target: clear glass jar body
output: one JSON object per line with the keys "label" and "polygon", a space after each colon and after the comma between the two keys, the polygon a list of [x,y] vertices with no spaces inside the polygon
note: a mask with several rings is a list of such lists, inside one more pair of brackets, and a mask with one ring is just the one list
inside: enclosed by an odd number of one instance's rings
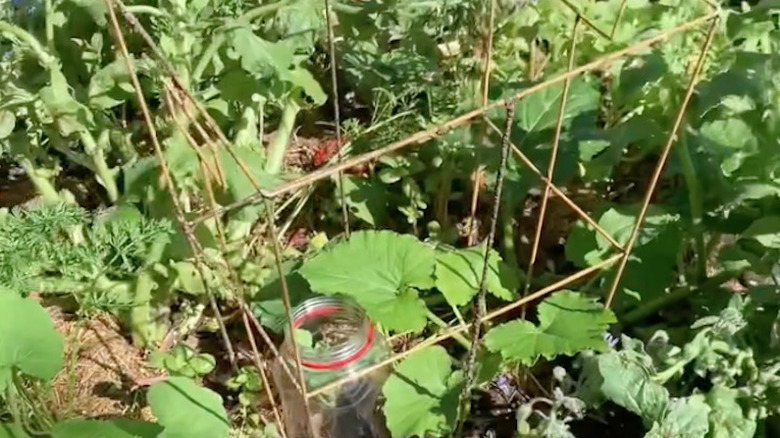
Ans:
{"label": "clear glass jar body", "polygon": [[[385,359],[390,351],[384,338],[370,323],[362,310],[352,301],[336,297],[317,297],[301,303],[293,312],[294,325],[299,334],[302,329],[310,334],[298,335],[300,355],[307,389],[312,391],[348,376],[352,376]],[[383,367],[310,398],[309,405],[313,425],[319,438],[389,438],[383,418],[376,404],[389,371],[387,367]],[[298,376],[294,358],[292,335],[287,327],[280,360],[274,363],[272,373],[281,398],[284,421],[288,436],[292,438],[311,438],[302,396],[281,363],[286,363],[293,376]]]}

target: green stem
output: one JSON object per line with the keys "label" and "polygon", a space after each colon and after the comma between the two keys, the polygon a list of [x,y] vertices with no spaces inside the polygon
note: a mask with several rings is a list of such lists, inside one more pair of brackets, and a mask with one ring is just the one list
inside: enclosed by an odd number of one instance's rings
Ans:
{"label": "green stem", "polygon": [[642,305],[620,317],[620,324],[625,327],[630,326],[645,319],[663,309],[679,302],[689,297],[695,293],[721,284],[730,279],[731,275],[727,273],[723,273],[710,278],[705,281],[696,287],[688,285],[679,288],[667,294],[662,295],[656,299],[643,303]]}
{"label": "green stem", "polygon": [[95,140],[91,133],[85,130],[81,130],[80,136],[86,152],[92,161],[94,168],[93,170],[96,174],[98,181],[106,190],[111,202],[115,203],[119,198],[118,190],[114,176],[105,159],[103,148]]}
{"label": "green stem", "polygon": [[260,17],[271,12],[273,12],[286,5],[290,3],[290,0],[282,0],[275,3],[260,6],[252,9],[248,11],[239,17],[238,21],[243,23],[247,23],[251,22]]}
{"label": "green stem", "polygon": [[209,65],[225,40],[224,34],[220,33],[213,38],[201,57],[192,73],[192,82],[193,86],[197,86],[205,70]]}
{"label": "green stem", "polygon": [[52,0],[45,0],[45,30],[47,46],[50,51],[54,51],[54,11],[53,7]]}
{"label": "green stem", "polygon": [[678,156],[680,160],[683,174],[688,190],[691,217],[697,255],[696,262],[696,279],[699,280],[706,278],[706,268],[707,254],[704,239],[704,232],[702,224],[703,216],[703,211],[702,188],[696,174],[696,170],[691,157],[690,151],[688,145],[687,136],[684,132],[680,134],[680,139],[677,150]]}
{"label": "green stem", "polygon": [[298,103],[294,97],[288,96],[286,100],[277,132],[268,148],[268,152],[266,166],[266,172],[270,174],[278,174],[281,169],[286,151],[289,144],[289,140],[295,127],[295,120],[300,110]]}
{"label": "green stem", "polygon": [[[452,328],[448,324],[428,309],[427,314],[428,319],[441,328],[447,330]],[[461,334],[457,334],[452,337],[463,346],[468,349],[472,347],[471,346],[467,339]]]}
{"label": "green stem", "polygon": [[168,15],[167,13],[160,9],[152,6],[146,5],[127,5],[125,8],[127,11],[135,15],[145,14],[164,17]]}
{"label": "green stem", "polygon": [[147,346],[149,342],[153,340],[152,325],[151,309],[152,291],[155,285],[152,277],[149,272],[141,272],[138,276],[136,282],[133,301],[133,305],[130,316],[132,331],[133,344],[140,347]]}
{"label": "green stem", "polygon": [[0,20],[0,34],[5,34],[20,42],[32,51],[43,65],[48,69],[56,69],[57,59],[48,52],[33,35],[22,29],[5,21]]}
{"label": "green stem", "polygon": [[18,162],[26,172],[27,176],[33,184],[38,192],[46,202],[57,202],[61,201],[59,194],[51,180],[46,176],[42,174],[43,172],[35,168],[32,162],[29,158],[21,158]]}
{"label": "green stem", "polygon": [[515,246],[515,230],[513,222],[513,216],[514,212],[509,208],[503,208],[501,211],[501,217],[503,232],[503,244],[505,260],[508,265],[515,269],[519,269],[519,266]]}

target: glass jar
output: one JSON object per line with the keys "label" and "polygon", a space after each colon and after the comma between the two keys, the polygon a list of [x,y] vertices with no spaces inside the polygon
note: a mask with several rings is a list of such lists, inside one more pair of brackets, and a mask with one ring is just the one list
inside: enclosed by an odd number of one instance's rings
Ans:
{"label": "glass jar", "polygon": [[[372,325],[361,308],[351,300],[339,297],[317,297],[303,302],[293,310],[293,318],[307,390],[312,391],[345,377],[352,375],[385,359],[390,351],[384,338]],[[389,438],[384,420],[377,405],[382,386],[389,375],[389,367],[384,367],[310,398],[309,402],[313,425],[319,438]],[[275,383],[281,397],[283,414],[288,436],[292,438],[311,438],[305,413],[302,396],[280,363],[276,361],[272,371]],[[280,359],[286,362],[293,374],[297,377],[292,338],[288,325],[285,331],[285,339],[280,350]]]}

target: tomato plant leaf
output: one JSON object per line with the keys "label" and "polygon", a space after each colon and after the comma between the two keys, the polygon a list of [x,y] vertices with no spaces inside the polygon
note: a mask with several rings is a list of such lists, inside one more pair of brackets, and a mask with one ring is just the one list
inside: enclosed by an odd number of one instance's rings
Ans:
{"label": "tomato plant leaf", "polygon": [[453,361],[444,348],[437,346],[431,346],[413,354],[400,363],[383,387],[383,393],[386,399],[385,412],[388,427],[394,437],[405,438],[416,436],[443,436],[451,432],[457,419],[459,395],[463,385],[464,377],[462,371],[452,369]]}
{"label": "tomato plant leaf", "polygon": [[704,395],[698,394],[685,398],[675,399],[670,402],[669,409],[662,421],[655,423],[652,428],[645,436],[645,438],[666,438],[670,437],[679,438],[700,438],[706,436],[709,430],[708,416],[711,409],[704,401]]}
{"label": "tomato plant leaf", "polygon": [[616,319],[613,313],[594,300],[575,292],[563,290],[542,301],[538,308],[539,326],[524,320],[516,320],[494,327],[486,334],[485,341],[487,347],[492,351],[501,353],[505,360],[531,365],[541,356],[549,360],[561,354],[570,355],[586,349],[604,350],[608,347],[602,335]]}
{"label": "tomato plant leaf", "polygon": [[222,399],[218,394],[206,388],[198,386],[190,379],[183,377],[172,377],[165,381],[154,384],[150,387],[147,398],[152,410],[158,421],[165,429],[160,438],[227,438],[229,429],[229,423]]}
{"label": "tomato plant leaf", "polygon": [[163,430],[161,426],[154,423],[119,418],[110,420],[73,420],[55,424],[52,430],[52,438],[153,438],[158,437]]}
{"label": "tomato plant leaf", "polygon": [[[478,292],[483,268],[484,252],[484,244],[471,248],[449,251],[437,251],[435,272],[436,282],[436,288],[440,290],[450,304],[454,306],[461,306],[467,304]],[[488,259],[488,270],[486,282],[487,291],[503,300],[511,300],[515,295],[514,291],[519,288],[519,281],[514,271],[503,261],[498,253],[491,249]]]}
{"label": "tomato plant leaf", "polygon": [[742,406],[737,402],[738,390],[718,385],[710,390],[706,397],[708,405],[712,408],[709,415],[711,438],[751,438],[755,436],[757,425],[755,420],[745,417]]}
{"label": "tomato plant leaf", "polygon": [[56,376],[63,366],[64,342],[62,337],[55,329],[49,314],[37,301],[0,290],[0,369],[16,369],[29,376],[43,380],[49,380]]}
{"label": "tomato plant leaf", "polygon": [[434,286],[433,275],[435,260],[434,250],[410,235],[403,235],[389,231],[362,231],[353,233],[349,240],[340,242],[304,263],[300,270],[301,275],[307,280],[315,292],[330,294],[342,294],[351,296],[366,310],[369,316],[392,330],[422,329],[424,325],[422,316],[426,314],[426,306],[408,288],[430,289]]}

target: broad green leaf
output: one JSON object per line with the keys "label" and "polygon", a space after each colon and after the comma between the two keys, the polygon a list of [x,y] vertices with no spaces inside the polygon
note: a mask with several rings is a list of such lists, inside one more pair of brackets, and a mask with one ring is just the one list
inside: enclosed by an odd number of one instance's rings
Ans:
{"label": "broad green leaf", "polygon": [[505,360],[531,365],[541,356],[547,359],[552,359],[559,355],[572,355],[585,349],[604,350],[608,348],[603,336],[610,324],[616,321],[614,314],[592,299],[575,292],[565,290],[556,293],[542,302],[537,309],[539,322],[538,326],[526,320],[516,320],[495,327],[486,333],[485,341],[487,348],[495,352],[500,351]]}
{"label": "broad green leaf", "polygon": [[270,42],[258,37],[249,26],[238,28],[229,33],[229,43],[244,70],[255,75],[268,78],[288,70],[293,62],[293,53],[289,46],[281,42]]}
{"label": "broad green leaf", "polygon": [[[454,306],[461,306],[467,304],[478,292],[484,264],[484,245],[471,248],[448,251],[437,251],[435,272],[436,282],[436,287],[442,292],[449,303]],[[519,286],[519,281],[513,270],[501,260],[500,254],[491,249],[488,259],[488,268],[486,284],[487,291],[499,298],[505,300],[511,300]]]}
{"label": "broad green leaf", "polygon": [[358,218],[374,226],[383,223],[387,215],[388,200],[386,186],[377,180],[360,178],[355,176],[344,175],[344,192],[345,198],[349,211]]}
{"label": "broad green leaf", "polygon": [[686,398],[672,400],[669,406],[669,410],[661,422],[654,424],[652,428],[645,436],[645,438],[701,438],[705,436],[709,430],[708,416],[710,412],[710,408],[704,401],[704,395],[697,394]]}
{"label": "broad green leaf", "polygon": [[56,331],[49,315],[37,301],[10,293],[0,293],[0,370],[7,368],[15,368],[27,375],[42,380],[50,380],[60,371],[63,366],[64,343],[61,335]]}
{"label": "broad green leaf", "polygon": [[92,112],[85,106],[72,97],[69,90],[69,85],[65,77],[60,71],[50,70],[51,80],[50,85],[44,87],[40,90],[39,95],[62,135],[67,136],[85,130],[89,130],[94,127],[94,117]]}
{"label": "broad green leaf", "polygon": [[623,351],[619,353],[614,351],[606,354],[602,354],[597,357],[598,370],[602,380],[600,386],[601,391],[606,398],[645,419],[647,423],[659,420],[665,411],[669,401],[669,393],[663,386],[654,382],[648,364],[640,362],[632,352]]}
{"label": "broad green leaf", "polygon": [[16,123],[16,118],[13,112],[6,110],[0,110],[0,140],[7,138],[13,131]]}
{"label": "broad green leaf", "polygon": [[301,275],[307,280],[315,292],[330,294],[342,294],[352,296],[367,312],[369,316],[392,330],[421,330],[424,326],[425,306],[409,288],[429,289],[434,286],[433,275],[435,260],[434,250],[410,235],[404,235],[389,231],[361,231],[352,234],[349,240],[341,241],[331,248],[322,252],[304,264],[300,270]]}
{"label": "broad green leaf", "polygon": [[52,438],[154,438],[159,436],[164,429],[159,425],[154,423],[124,419],[119,418],[110,420],[73,420],[55,424],[52,430]]}
{"label": "broad green leaf", "polygon": [[[623,245],[628,242],[631,233],[636,223],[637,209],[633,206],[618,206],[608,210],[600,217],[598,224],[607,232],[619,243]],[[635,247],[640,247],[650,242],[659,236],[669,224],[676,222],[679,218],[675,215],[667,213],[657,206],[651,206],[640,229],[635,243]],[[605,250],[612,247],[609,241],[601,234],[597,232],[596,240],[600,249]]]}
{"label": "broad green leaf", "polygon": [[[517,103],[516,110],[516,118],[518,126],[526,132],[539,131],[552,128],[555,126],[559,111],[564,86],[560,84],[544,88],[524,98]],[[564,121],[569,121],[581,113],[598,108],[599,102],[599,92],[593,85],[580,78],[575,78],[571,82]]]}
{"label": "broad green leaf", "polygon": [[189,379],[182,377],[172,377],[165,381],[154,384],[149,390],[147,399],[153,413],[157,417],[159,424],[166,428],[159,438],[227,438],[230,426],[222,398],[216,393],[206,388],[199,386]]}
{"label": "broad green leaf", "polygon": [[[22,428],[15,424],[9,423],[0,423],[0,438],[32,438]],[[53,438],[58,438],[57,436]]]}
{"label": "broad green leaf", "polygon": [[767,216],[759,219],[752,223],[742,235],[743,238],[751,238],[756,240],[766,248],[779,249],[780,247],[780,217],[776,216]]}
{"label": "broad green leaf", "polygon": [[[90,79],[88,88],[89,104],[102,109],[112,108],[120,104],[132,96],[132,87],[129,91],[126,87],[130,84],[130,79],[124,59],[118,58],[113,61],[94,73]],[[136,59],[131,59],[137,71],[140,63]]]}
{"label": "broad green leaf", "polygon": [[721,166],[724,175],[729,176],[740,167],[746,157],[754,153],[758,150],[758,141],[751,128],[744,120],[737,118],[731,118],[724,120],[718,120],[706,123],[701,127],[700,132],[703,138],[708,141],[711,145],[718,147],[723,159]]}
{"label": "broad green leaf", "polygon": [[[269,277],[258,294],[252,298],[252,307],[253,311],[263,325],[277,333],[283,333],[287,322],[286,310],[283,301],[281,283],[276,269],[272,269]],[[295,269],[298,263],[288,262],[282,263],[292,307],[313,295],[308,282]]]}
{"label": "broad green leaf", "polygon": [[737,400],[738,394],[736,389],[728,388],[721,386],[716,386],[711,389],[706,398],[707,403],[711,408],[709,415],[710,431],[709,438],[751,438],[755,436],[757,425],[755,420],[746,418],[742,408]]}
{"label": "broad green leaf", "polygon": [[400,363],[383,387],[383,393],[386,399],[384,410],[387,420],[387,425],[394,438],[409,438],[415,436],[443,436],[453,431],[457,418],[459,395],[463,385],[464,377],[461,370],[453,371],[453,360],[443,347],[432,346],[415,353]]}

